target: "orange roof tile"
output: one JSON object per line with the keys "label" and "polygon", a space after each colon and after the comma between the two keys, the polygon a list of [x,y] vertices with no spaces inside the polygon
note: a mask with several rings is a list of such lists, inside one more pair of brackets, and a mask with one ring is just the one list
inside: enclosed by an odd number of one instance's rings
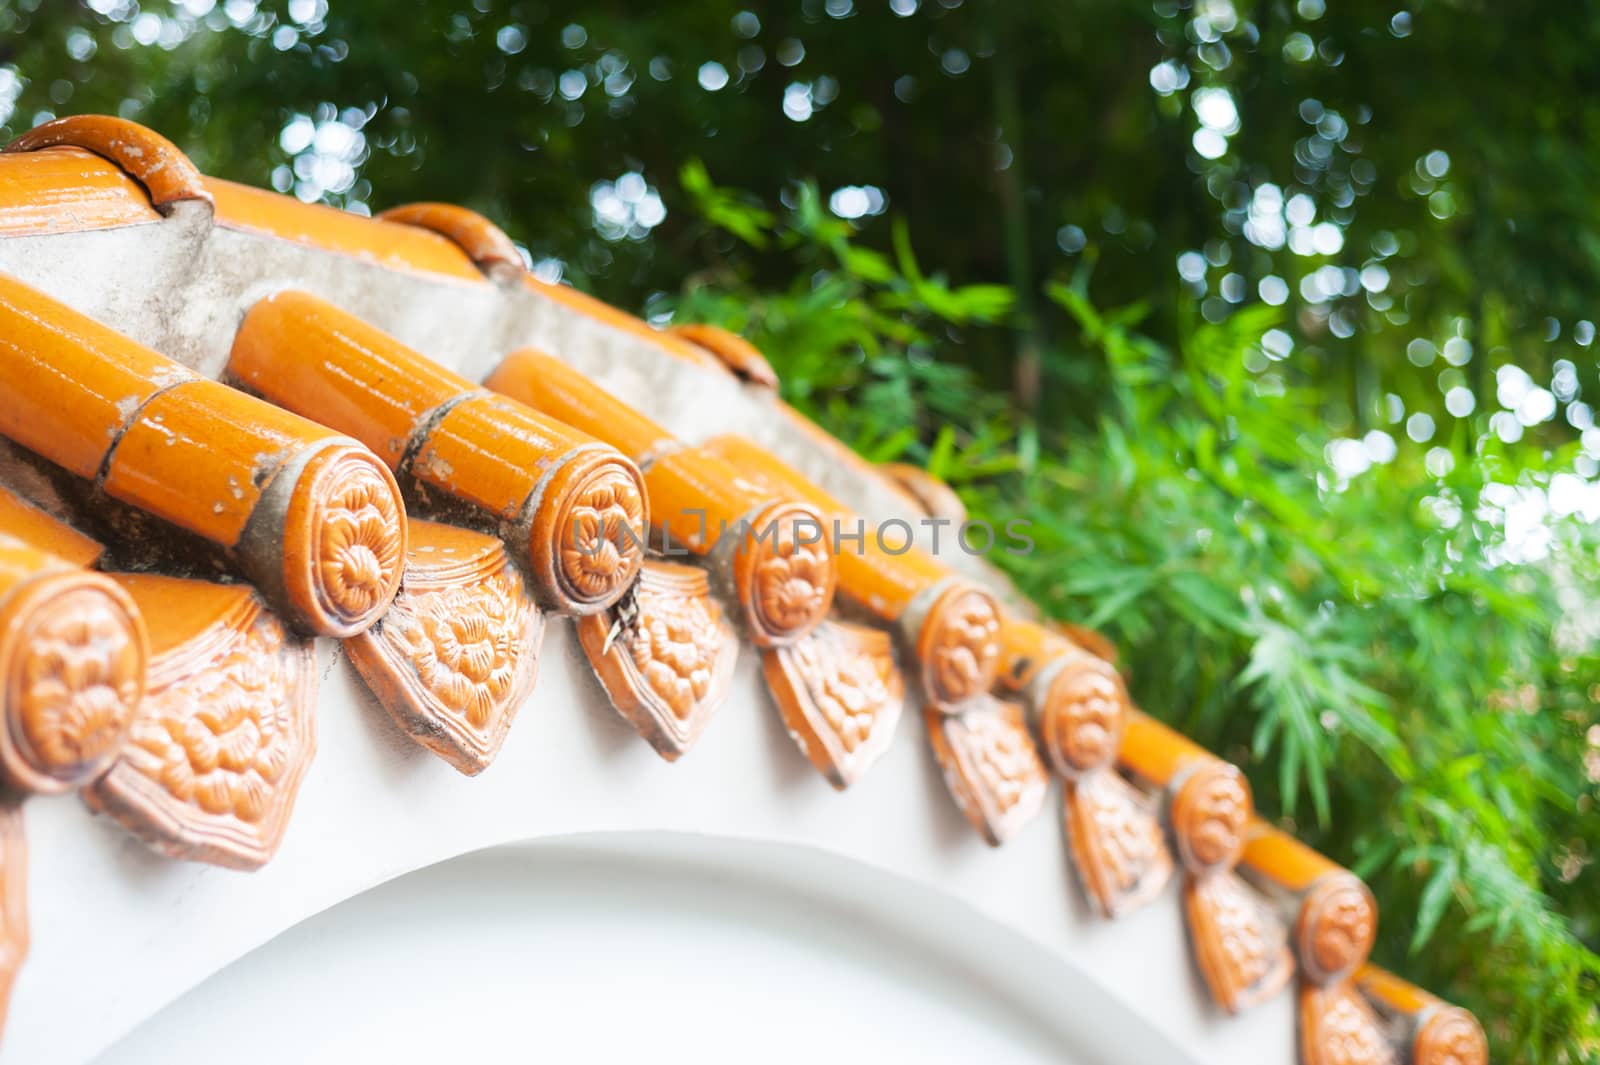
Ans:
{"label": "orange roof tile", "polygon": [[[116,499],[130,508],[108,525],[112,539],[165,536],[155,517],[219,544],[229,584],[150,574],[90,575],[23,542],[54,535],[78,565],[103,564],[98,545],[0,492],[0,614],[33,602],[15,596],[41,573],[73,572],[151,615],[151,727],[180,735],[185,718],[237,669],[272,678],[282,732],[257,737],[288,769],[265,784],[226,774],[206,786],[233,805],[202,809],[160,757],[133,752],[92,783],[89,798],[163,853],[250,869],[272,857],[311,749],[315,678],[306,641],[278,620],[349,640],[358,671],[405,732],[468,774],[491,761],[532,678],[543,605],[580,614],[579,639],[612,703],[666,759],[678,758],[711,719],[742,637],[756,646],[783,720],[808,759],[838,788],[854,782],[890,742],[905,694],[893,644],[918,665],[924,720],[952,797],[988,842],[1001,844],[1041,807],[1048,782],[1040,743],[1064,789],[1063,815],[1082,882],[1107,918],[1150,903],[1176,868],[1196,961],[1216,1002],[1231,1012],[1264,1000],[1299,973],[1300,1055],[1304,1063],[1486,1062],[1482,1030],[1470,1015],[1366,964],[1377,916],[1370,894],[1351,873],[1255,817],[1248,785],[1238,769],[1132,707],[1106,647],[1004,611],[990,593],[928,554],[882,550],[869,531],[861,552],[810,552],[792,539],[759,554],[709,537],[696,545],[700,569],[644,560],[613,540],[622,522],[644,522],[646,495],[668,510],[701,505],[715,521],[800,509],[816,518],[853,519],[848,508],[766,449],[733,435],[687,445],[550,355],[513,354],[487,384],[545,412],[487,392],[337,307],[302,293],[266,298],[249,310],[233,344],[231,379],[304,418],[201,376],[0,274],[0,430],[94,506]],[[211,203],[215,224],[457,282],[504,284],[500,297],[547,299],[695,365],[733,371],[757,398],[779,384],[761,353],[731,333],[694,325],[664,331],[575,291],[533,280],[503,232],[476,214],[445,204],[411,204],[373,220],[199,175],[168,141],[125,121],[88,116],[49,123],[0,152],[0,238],[150,224],[183,200]],[[429,631],[463,611],[523,653],[493,662],[498,688],[428,683]],[[880,471],[770,396],[759,400],[828,457],[881,484],[887,476],[931,513],[959,517],[960,498],[919,470]],[[563,502],[550,523],[527,518],[562,490],[557,469],[577,451],[619,462],[634,473]],[[607,541],[612,552],[557,581],[543,571],[575,564],[557,533],[566,521]],[[0,824],[0,874],[14,897],[17,844]],[[37,786],[22,750],[0,745],[6,773]],[[30,649],[0,625],[0,671]],[[8,702],[3,735],[27,734],[27,705]],[[358,485],[325,468],[333,454],[363,471]],[[589,597],[552,598],[550,588],[592,580]],[[847,621],[833,611],[834,565],[841,594],[859,613]],[[19,955],[17,938],[0,945],[0,979]],[[672,632],[670,652],[651,642],[656,630]],[[406,482],[409,515],[390,469]]]}

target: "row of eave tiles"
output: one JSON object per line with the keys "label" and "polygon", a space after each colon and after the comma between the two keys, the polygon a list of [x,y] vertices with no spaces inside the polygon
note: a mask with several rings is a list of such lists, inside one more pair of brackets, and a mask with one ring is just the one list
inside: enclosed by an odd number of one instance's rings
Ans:
{"label": "row of eave tiles", "polygon": [[[890,740],[905,693],[894,645],[914,669],[931,745],[962,813],[996,846],[1042,809],[1049,774],[1062,778],[1064,824],[1082,887],[1106,919],[1154,900],[1176,869],[1196,964],[1219,1007],[1237,1013],[1296,982],[1302,1062],[1486,1062],[1484,1034],[1472,1016],[1366,963],[1378,917],[1369,891],[1351,874],[1254,816],[1242,773],[1131,707],[1107,649],[1090,634],[1033,621],[918,553],[847,558],[791,542],[735,551],[695,542],[701,568],[632,557],[621,531],[671,503],[742,518],[777,498],[826,519],[848,516],[840,503],[746,440],[682,444],[580,379],[541,385],[555,361],[502,365],[485,393],[312,295],[292,294],[248,315],[224,380],[310,417],[291,419],[247,392],[205,380],[19,282],[0,277],[0,430],[20,444],[0,512],[0,667],[34,685],[8,685],[0,763],[11,799],[0,822],[0,874],[22,867],[21,796],[75,790],[166,855],[255,869],[275,851],[311,750],[315,688],[308,635],[339,636],[380,702],[407,733],[466,773],[488,765],[529,688],[544,616],[571,615],[600,682],[627,719],[667,758],[687,750],[722,698],[740,636],[758,648],[775,703],[805,755],[838,788],[857,778]],[[488,221],[456,207],[418,204],[374,221],[204,177],[164,137],[120,119],[81,115],[40,126],[0,154],[0,237],[157,223],[186,203],[212,211],[215,224],[297,241],[397,268],[532,290],[679,358],[738,375],[751,395],[800,427],[827,457],[892,486],[931,514],[960,519],[954,494],[916,470],[874,470],[777,400],[767,363],[742,339],[701,326],[663,332],[601,303],[526,275],[514,246]],[[525,435],[519,398],[539,409],[545,459],[573,473],[564,510],[539,512],[540,492],[503,467],[463,470],[448,461],[437,391],[461,388],[448,413],[483,441]],[[402,370],[394,412],[435,411],[389,455],[326,431],[371,438],[382,412],[346,424],[309,366],[339,364],[360,377],[377,359]],[[178,555],[214,562],[226,583],[118,570],[150,544],[172,542]],[[0,897],[0,992],[26,951],[25,901],[14,883]],[[561,553],[554,532],[568,522],[610,541],[610,554]],[[641,461],[593,468],[594,447],[562,415]],[[269,470],[256,449],[217,445],[231,431],[281,446]],[[291,334],[307,356],[291,367],[275,339]],[[140,395],[136,412],[84,397]]]}

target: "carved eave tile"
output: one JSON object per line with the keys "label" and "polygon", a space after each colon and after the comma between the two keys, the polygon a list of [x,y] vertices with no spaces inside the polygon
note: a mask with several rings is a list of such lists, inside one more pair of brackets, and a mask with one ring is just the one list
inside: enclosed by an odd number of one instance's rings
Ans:
{"label": "carved eave tile", "polygon": [[1002,655],[1000,642],[1001,624],[1000,608],[992,595],[975,585],[953,578],[940,581],[917,594],[899,621],[908,641],[915,651],[922,691],[927,702],[954,709],[990,690],[998,678]]}
{"label": "carved eave tile", "polygon": [[1171,877],[1174,865],[1153,803],[1111,770],[1063,778],[1063,822],[1076,869],[1085,890],[1103,916],[1113,919],[1134,911],[1159,895]]}
{"label": "carved eave tile", "polygon": [[1368,957],[1376,936],[1377,908],[1371,892],[1360,879],[1340,869],[1320,875],[1300,896],[1293,940],[1300,971],[1299,1010],[1301,1065],[1396,1065],[1398,1057],[1378,1016],[1352,986],[1350,976]]}
{"label": "carved eave tile", "polygon": [[[1081,632],[1057,633],[1078,647],[1013,676],[994,599],[917,549],[897,556],[869,541],[848,555],[792,537],[795,519],[855,527],[854,514],[756,444],[733,437],[686,444],[603,393],[573,387],[571,367],[519,351],[482,388],[306,294],[280,293],[252,307],[231,356],[230,377],[271,403],[202,376],[0,274],[0,432],[90,528],[157,532],[164,563],[192,544],[214,565],[252,585],[90,573],[99,545],[60,541],[48,566],[5,567],[8,537],[0,541],[0,1010],[27,945],[20,796],[74,790],[166,855],[255,869],[276,851],[314,747],[315,662],[307,633],[348,639],[355,666],[402,729],[467,774],[488,765],[535,682],[545,612],[572,615],[594,670],[618,709],[670,761],[689,749],[728,694],[740,636],[757,648],[780,714],[803,754],[837,788],[857,780],[889,746],[909,685],[920,692],[932,750],[959,809],[991,845],[1015,835],[1042,807],[1052,772],[1063,781],[1063,822],[1078,875],[1100,913],[1115,917],[1151,900],[1181,865],[1183,906],[1198,970],[1220,1007],[1233,1013],[1274,994],[1298,971],[1298,1046],[1303,1065],[1487,1065],[1487,1039],[1473,1016],[1365,964],[1377,915],[1361,881],[1312,852],[1291,869],[1265,857],[1240,772],[1132,711],[1110,647]],[[691,325],[664,332],[591,298],[532,279],[505,235],[481,217],[447,204],[414,204],[373,220],[201,176],[171,143],[125,120],[90,116],[48,122],[0,152],[0,236],[160,223],[162,216],[207,212],[217,225],[333,251],[390,271],[416,271],[519,313],[550,300],[714,373],[735,372],[765,410],[805,436],[816,460],[897,485],[906,501],[934,516],[960,519],[960,498],[913,467],[876,469],[769,393],[778,381],[758,351],[725,331]],[[742,543],[691,532],[684,519],[699,510],[709,522],[791,525],[791,538]],[[699,556],[697,568],[644,559],[653,500],[657,527]],[[400,488],[415,506],[454,525],[408,521]],[[32,545],[11,523],[0,495],[0,533]],[[832,612],[835,584],[849,613]]]}
{"label": "carved eave tile", "polygon": [[708,577],[703,569],[653,560],[645,562],[633,595],[601,614],[580,618],[577,627],[580,642],[594,672],[616,708],[664,760],[675,761],[692,747],[728,695],[740,643],[720,604],[712,597]]}
{"label": "carved eave tile", "polygon": [[1243,835],[1253,809],[1247,781],[1235,766],[1216,760],[1205,760],[1187,770],[1170,799],[1169,814],[1184,872],[1183,900],[1197,965],[1219,1007],[1234,1014],[1276,995],[1292,976],[1294,968],[1286,926],[1272,904],[1250,888],[1235,870],[1243,845]]}
{"label": "carved eave tile", "polygon": [[[1048,781],[1021,711],[988,695],[998,677],[1002,658],[1000,607],[991,593],[958,576],[916,547],[889,552],[876,535],[866,534],[857,550],[838,553],[839,591],[857,609],[893,627],[913,664],[932,744],[956,803],[985,839],[995,845],[1015,834],[1040,808]],[[762,447],[743,437],[725,434],[707,440],[702,449],[740,470],[741,474],[809,503],[828,519],[853,528],[860,520],[839,502]]]}
{"label": "carved eave tile", "polygon": [[1293,922],[1292,946],[1299,976],[1298,1008],[1301,1065],[1393,1065],[1398,1059],[1382,1021],[1350,984],[1353,975],[1367,960],[1376,938],[1378,911],[1373,895],[1361,879],[1287,834],[1257,819],[1248,826],[1239,868],[1253,886],[1276,904],[1287,920]]}
{"label": "carved eave tile", "polygon": [[6,534],[0,533],[0,740],[0,789],[17,794],[60,794],[85,784],[109,768],[128,738],[148,690],[148,656],[144,622],[132,600],[104,575],[78,570]]}
{"label": "carved eave tile", "polygon": [[1299,1019],[1301,1065],[1397,1065],[1398,1057],[1378,1016],[1352,985],[1350,976],[1368,957],[1376,934],[1377,908],[1369,889],[1355,876],[1339,871],[1320,878],[1303,897],[1295,931],[1296,954],[1300,962]]}
{"label": "carved eave tile", "polygon": [[29,944],[27,905],[27,850],[20,804],[12,797],[0,796],[0,1031],[4,1028],[11,991],[16,975],[27,955]]}
{"label": "carved eave tile", "polygon": [[[739,604],[742,634],[759,648],[774,648],[794,641],[811,632],[827,617],[833,605],[837,574],[831,538],[825,528],[822,515],[808,504],[782,499],[758,503],[735,519],[731,528],[714,542],[706,561],[731,599]],[[697,454],[681,453],[665,458],[660,465],[704,458]]]}
{"label": "carved eave tile", "polygon": [[273,856],[286,829],[300,782],[315,751],[316,676],[312,643],[293,636],[249,587],[144,575],[121,575],[117,579],[141,606],[151,633],[152,658],[144,707],[118,762],[83,793],[91,809],[108,814],[162,855],[247,870],[258,868]]}
{"label": "carved eave tile", "polygon": [[1471,1012],[1450,1004],[1388,972],[1365,964],[1354,975],[1352,982],[1366,1000],[1376,1011],[1402,1049],[1401,1059],[1408,1065],[1489,1065],[1489,1047],[1483,1028]]}
{"label": "carved eave tile", "polygon": [[999,846],[1018,832],[1041,810],[1048,788],[1048,775],[1039,755],[1022,705],[989,695],[998,677],[1002,658],[1000,608],[991,594],[965,581],[947,577],[928,586],[913,598],[898,623],[917,661],[928,737],[949,791],[966,818],[990,845]]}
{"label": "carved eave tile", "polygon": [[27,854],[21,807],[25,796],[63,794],[103,774],[119,755],[142,708],[150,657],[145,623],[131,597],[106,576],[79,568],[99,558],[101,546],[38,510],[0,486],[0,1031],[4,1025],[12,983],[28,951]]}
{"label": "carved eave tile", "polygon": [[411,519],[406,567],[399,593],[378,625],[344,643],[351,661],[395,723],[415,741],[463,773],[473,775],[485,769],[499,753],[518,709],[535,687],[544,623],[542,614],[526,592],[523,579],[498,539],[452,526]]}
{"label": "carved eave tile", "polygon": [[1017,834],[1040,811],[1048,791],[1048,777],[1032,741],[1022,706],[981,694],[952,709],[929,703],[924,706],[924,718],[933,750],[949,791],[969,823],[991,846],[999,846]]}
{"label": "carved eave tile", "polygon": [[1001,672],[1001,686],[1022,695],[1051,768],[1063,781],[1063,824],[1080,881],[1100,914],[1111,919],[1138,908],[1158,895],[1172,876],[1174,865],[1155,802],[1132,787],[1116,771],[1115,762],[1131,706],[1123,679],[1109,663],[1073,644],[1058,633],[1030,621],[1006,617],[1003,628],[1004,667]]}
{"label": "carved eave tile", "polygon": [[299,414],[347,432],[371,449],[405,486],[410,500],[424,510],[496,533],[507,543],[525,570],[531,595],[548,612],[575,615],[602,612],[631,589],[643,557],[649,514],[640,470],[627,457],[592,437],[509,398],[489,393],[337,306],[305,293],[285,290],[256,302],[246,314],[234,339],[227,372],[243,386]]}
{"label": "carved eave tile", "polygon": [[1307,983],[1299,990],[1298,1015],[1301,1065],[1400,1065],[1401,1058],[1389,1039],[1381,1020],[1363,997],[1345,980],[1325,987]]}
{"label": "carved eave tile", "polygon": [[843,790],[859,779],[889,747],[904,707],[905,681],[895,661],[892,636],[880,630],[839,620],[826,620],[801,640],[762,652],[763,672],[789,733],[813,765],[836,788]]}
{"label": "carved eave tile", "polygon": [[[1121,729],[1104,728],[1105,734],[1114,744],[1104,763],[1090,760],[1063,774],[1063,821],[1076,868],[1086,892],[1103,915],[1112,919],[1133,911],[1158,896],[1172,876],[1174,864],[1158,815],[1157,804],[1127,783],[1112,767],[1115,740]],[[1084,739],[1084,734],[1098,734],[1104,725],[1097,721],[1099,692],[1084,701],[1071,701],[1054,728],[1072,730],[1077,737],[1062,744],[1066,749],[1088,753],[1097,739]]]}
{"label": "carved eave tile", "polygon": [[[873,641],[847,629],[819,637],[833,602],[839,568],[822,512],[699,447],[684,444],[661,426],[616,399],[567,364],[529,348],[509,355],[487,379],[486,385],[557,419],[603,437],[639,461],[650,498],[650,507],[665,544],[697,557],[709,577],[709,589],[724,604],[738,634],[762,652],[766,680],[787,726],[814,765],[838,787],[857,777],[881,749],[880,734],[894,722],[885,712],[888,679],[847,696],[855,708],[841,715],[828,688],[868,679],[857,661],[874,657]],[[601,637],[628,619],[625,611],[614,611],[604,626],[580,625],[590,657],[621,710],[665,757],[676,757],[694,737],[676,723],[664,734],[652,714],[642,713],[628,685],[600,668]]]}
{"label": "carved eave tile", "polygon": [[1145,714],[1130,709],[1118,755],[1119,765],[1146,787],[1165,797],[1165,815],[1183,875],[1182,897],[1195,963],[1215,1002],[1226,1012],[1237,1013],[1280,992],[1295,971],[1286,923],[1273,902],[1251,888],[1237,871],[1254,813],[1249,784],[1238,768],[1215,757],[1197,744]]}
{"label": "carved eave tile", "polygon": [[1487,1039],[1481,1025],[1471,1013],[1461,1008],[1441,1003],[1416,1018],[1414,1035],[1411,1043],[1412,1065],[1488,1065]]}
{"label": "carved eave tile", "polygon": [[1185,878],[1184,905],[1197,964],[1217,1004],[1230,1013],[1237,1013],[1277,995],[1292,975],[1292,959],[1286,948],[1282,924],[1267,904],[1236,877],[1225,871]]}

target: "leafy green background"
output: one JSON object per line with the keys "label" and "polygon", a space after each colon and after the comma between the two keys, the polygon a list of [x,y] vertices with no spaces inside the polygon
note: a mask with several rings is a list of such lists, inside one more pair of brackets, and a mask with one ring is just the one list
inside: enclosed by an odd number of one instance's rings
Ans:
{"label": "leafy green background", "polygon": [[1600,616],[1596,609],[1600,442],[1587,397],[1599,387],[1590,316],[1599,288],[1600,13],[1594,4],[1189,0],[1029,3],[1018,0],[848,0],[637,5],[595,0],[227,0],[0,0],[0,133],[8,138],[58,113],[117,112],[169,134],[207,171],[364,211],[426,198],[465,203],[500,222],[538,269],[654,317],[721,321],[764,348],[792,400],[871,458],[919,461],[955,485],[980,517],[1031,521],[1037,552],[1000,558],[1046,609],[1111,635],[1140,704],[1246,767],[1263,811],[1368,878],[1383,906],[1377,960],[1478,1011],[1505,1062],[1600,1060],[1600,819]]}

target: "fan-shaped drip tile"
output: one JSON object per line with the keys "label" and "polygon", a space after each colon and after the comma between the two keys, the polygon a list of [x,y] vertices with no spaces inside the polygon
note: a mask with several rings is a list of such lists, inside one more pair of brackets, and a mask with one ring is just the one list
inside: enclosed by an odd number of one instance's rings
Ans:
{"label": "fan-shaped drip tile", "polygon": [[895,661],[891,635],[881,630],[830,619],[796,642],[763,651],[763,672],[788,731],[810,761],[836,788],[844,789],[859,779],[889,747],[904,706],[904,679]]}
{"label": "fan-shaped drip tile", "polygon": [[997,847],[1014,836],[1039,812],[1048,790],[1048,777],[1034,745],[1021,706],[981,694],[953,710],[931,705],[924,706],[924,717],[932,746],[951,794],[970,823],[988,843]]}
{"label": "fan-shaped drip tile", "polygon": [[1306,983],[1299,991],[1298,1015],[1301,1065],[1400,1065],[1401,1060],[1379,1017],[1348,981],[1340,981],[1325,988]]}
{"label": "fan-shaped drip tile", "polygon": [[1063,789],[1063,819],[1073,859],[1084,888],[1104,916],[1114,918],[1133,911],[1157,896],[1172,876],[1174,864],[1152,801],[1140,794],[1109,767],[1065,779]]}
{"label": "fan-shaped drip tile", "polygon": [[586,656],[614,705],[638,732],[664,758],[672,762],[689,750],[727,697],[739,647],[737,636],[711,592],[707,572],[698,568],[649,560],[644,566],[633,595],[604,613],[580,619],[577,631]]}
{"label": "fan-shaped drip tile", "polygon": [[399,593],[377,626],[345,642],[350,659],[391,717],[413,740],[468,776],[483,771],[498,754],[517,712],[535,686],[544,621],[499,539],[446,525],[412,519],[406,568]]}
{"label": "fan-shaped drip tile", "polygon": [[161,854],[246,870],[259,868],[273,856],[286,829],[301,779],[315,751],[316,676],[311,642],[294,638],[249,587],[146,575],[121,575],[117,578],[140,606],[150,632],[152,657],[144,708],[117,764],[83,793],[90,807],[109,815]]}

